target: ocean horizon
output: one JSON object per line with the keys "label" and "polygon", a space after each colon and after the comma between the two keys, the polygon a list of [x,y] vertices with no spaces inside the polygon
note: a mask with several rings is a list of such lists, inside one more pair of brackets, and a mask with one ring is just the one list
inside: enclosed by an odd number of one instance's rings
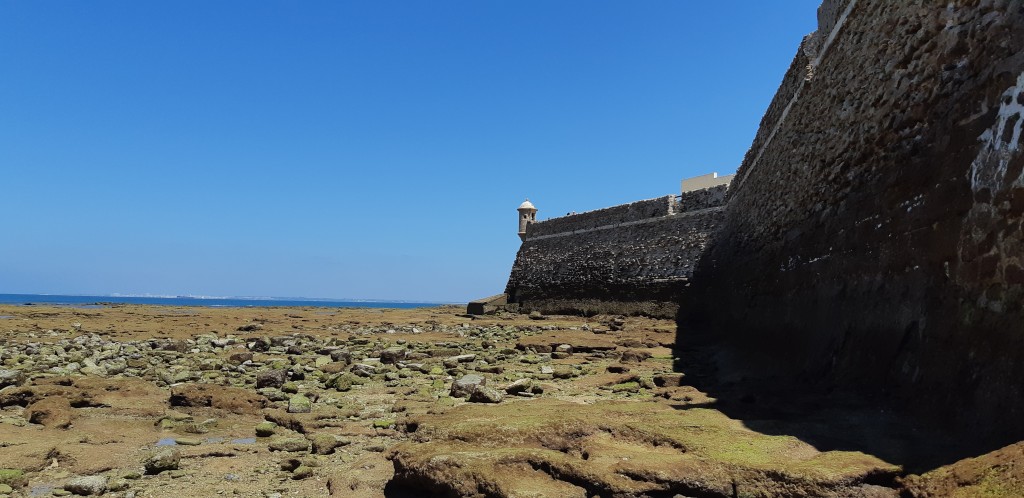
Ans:
{"label": "ocean horizon", "polygon": [[222,297],[182,295],[178,296],[130,295],[114,294],[108,295],[39,294],[0,294],[0,304],[19,305],[34,305],[38,304],[89,307],[97,307],[109,304],[132,304],[209,307],[323,307],[340,308],[353,307],[376,308],[406,308],[429,307],[454,303],[444,302],[421,302],[394,300],[316,298],[291,297],[256,297],[234,296]]}

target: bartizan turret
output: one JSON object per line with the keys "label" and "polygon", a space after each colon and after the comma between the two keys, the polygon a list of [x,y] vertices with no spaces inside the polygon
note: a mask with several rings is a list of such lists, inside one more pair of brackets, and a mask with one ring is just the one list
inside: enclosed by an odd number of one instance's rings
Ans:
{"label": "bartizan turret", "polygon": [[519,214],[518,219],[519,219],[518,234],[521,240],[525,241],[527,228],[529,224],[536,222],[536,216],[537,210],[533,204],[527,198],[517,209]]}

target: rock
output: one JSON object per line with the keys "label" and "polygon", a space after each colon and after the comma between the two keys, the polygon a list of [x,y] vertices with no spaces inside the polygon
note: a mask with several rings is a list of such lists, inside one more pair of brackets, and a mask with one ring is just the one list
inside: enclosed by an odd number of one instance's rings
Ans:
{"label": "rock", "polygon": [[180,340],[168,340],[159,347],[165,351],[171,351],[181,353],[183,353],[189,350],[189,345],[186,341]]}
{"label": "rock", "polygon": [[632,350],[627,350],[622,352],[620,359],[620,363],[639,363],[651,357],[650,353],[646,351]]}
{"label": "rock", "polygon": [[63,489],[77,495],[88,496],[97,496],[103,494],[107,489],[107,478],[103,476],[86,476],[72,479],[63,485]]}
{"label": "rock", "polygon": [[277,426],[278,425],[272,422],[263,422],[255,426],[255,432],[256,436],[261,437],[268,437],[274,435]]}
{"label": "rock", "polygon": [[546,365],[541,367],[541,374],[546,375],[550,375],[554,373],[554,368]]}
{"label": "rock", "polygon": [[454,382],[450,391],[450,396],[454,398],[467,398],[480,387],[486,385],[486,379],[480,375],[472,374],[467,374]]}
{"label": "rock", "polygon": [[681,373],[663,373],[654,375],[653,380],[654,385],[661,387],[676,387],[684,385],[683,382],[685,375]]}
{"label": "rock", "polygon": [[146,474],[154,475],[166,471],[174,470],[178,469],[181,457],[179,451],[174,448],[164,448],[148,457],[144,462],[144,466]]}
{"label": "rock", "polygon": [[24,475],[24,471],[17,469],[0,468],[0,483],[14,486],[12,485],[22,482]]}
{"label": "rock", "polygon": [[120,478],[112,480],[108,483],[108,491],[115,492],[123,491],[129,488],[130,484],[127,480]]}
{"label": "rock", "polygon": [[560,344],[562,345],[558,345],[555,349],[556,352],[563,353],[571,354],[573,352],[573,348],[571,345],[567,344]]}
{"label": "rock", "polygon": [[310,442],[303,438],[281,438],[272,441],[268,444],[268,448],[272,451],[297,452],[304,452],[309,450]]}
{"label": "rock", "polygon": [[333,454],[336,448],[343,445],[339,439],[333,435],[329,434],[316,434],[309,437],[312,447],[311,451],[316,454],[324,455]]}
{"label": "rock", "polygon": [[558,379],[568,379],[573,378],[577,376],[577,372],[570,366],[566,365],[560,365],[559,367],[554,369],[553,376]]}
{"label": "rock", "polygon": [[538,311],[533,311],[529,313],[528,318],[532,320],[543,320],[546,318]]}
{"label": "rock", "polygon": [[0,484],[0,495],[8,495],[12,493],[13,493],[13,488],[10,486],[6,484]]}
{"label": "rock", "polygon": [[530,391],[533,384],[532,379],[524,378],[515,381],[510,384],[505,388],[505,392],[509,394],[516,394]]}
{"label": "rock", "polygon": [[325,373],[330,374],[337,374],[343,372],[347,368],[348,364],[343,362],[331,362],[319,368],[319,370]]}
{"label": "rock", "polygon": [[233,339],[220,338],[211,339],[211,343],[214,347],[223,348],[235,343]]}
{"label": "rock", "polygon": [[405,359],[406,355],[406,348],[394,347],[392,348],[388,348],[380,352],[380,360],[382,364],[394,364]]}
{"label": "rock", "polygon": [[286,458],[280,462],[280,468],[282,471],[291,472],[297,468],[302,465],[302,461],[297,458]]}
{"label": "rock", "polygon": [[500,391],[484,386],[479,386],[469,395],[469,401],[479,403],[500,403],[503,399],[503,395]]}
{"label": "rock", "polygon": [[286,401],[289,399],[289,395],[285,393],[281,390],[276,388],[261,388],[257,390],[258,393],[266,398],[271,401]]}
{"label": "rock", "polygon": [[353,385],[357,385],[363,383],[360,379],[351,374],[344,373],[346,374],[341,374],[329,380],[326,384],[326,386],[334,389],[340,392],[345,392],[350,390]]}
{"label": "rock", "polygon": [[293,471],[292,478],[297,480],[300,479],[304,479],[313,476],[313,468],[305,465],[301,465]]}
{"label": "rock", "polygon": [[610,386],[610,390],[615,393],[632,392],[638,392],[641,387],[639,382],[635,381],[629,381]]}
{"label": "rock", "polygon": [[443,363],[446,368],[452,368],[456,367],[460,363],[466,363],[474,361],[476,358],[476,354],[464,354],[460,355],[452,356],[443,360]]}
{"label": "rock", "polygon": [[354,374],[361,377],[369,377],[375,375],[377,371],[376,367],[366,364],[356,364],[352,366],[351,371]]}
{"label": "rock", "polygon": [[238,414],[258,414],[266,405],[266,399],[246,389],[212,384],[186,384],[173,387],[169,402],[172,406],[195,407],[209,407],[221,409]]}
{"label": "rock", "polygon": [[202,444],[202,440],[197,438],[181,437],[174,440],[176,444],[186,446],[197,446]]}
{"label": "rock", "polygon": [[280,388],[287,382],[287,370],[281,369],[277,369],[275,370],[270,370],[262,371],[257,374],[256,383],[257,388],[269,387]]}
{"label": "rock", "polygon": [[229,357],[229,363],[236,365],[242,364],[253,359],[253,353],[248,351],[232,353]]}
{"label": "rock", "polygon": [[0,369],[0,389],[9,386],[16,386],[20,385],[24,382],[25,378],[24,374],[21,371],[4,369]]}
{"label": "rock", "polygon": [[237,328],[238,331],[249,332],[261,330],[263,329],[263,325],[259,323],[250,323],[241,326]]}
{"label": "rock", "polygon": [[297,394],[289,399],[289,402],[287,410],[290,413],[310,413],[312,410],[311,401],[304,395]]}
{"label": "rock", "polygon": [[91,365],[87,364],[80,369],[80,373],[84,375],[103,377],[109,373],[105,369],[94,364]]}
{"label": "rock", "polygon": [[258,338],[247,344],[248,348],[252,351],[261,352],[265,352],[269,350],[271,346],[271,342],[264,338]]}
{"label": "rock", "polygon": [[335,350],[331,351],[329,355],[333,361],[338,362],[344,363],[346,365],[351,364],[352,360],[352,355],[349,351],[345,350]]}
{"label": "rock", "polygon": [[62,396],[51,396],[29,405],[25,412],[25,417],[30,423],[39,424],[49,428],[67,429],[71,425],[71,421],[73,416],[73,410],[68,399]]}

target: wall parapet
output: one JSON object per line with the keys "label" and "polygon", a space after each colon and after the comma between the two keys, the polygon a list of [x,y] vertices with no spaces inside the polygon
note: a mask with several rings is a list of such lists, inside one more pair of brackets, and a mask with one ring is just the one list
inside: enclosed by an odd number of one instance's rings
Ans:
{"label": "wall parapet", "polygon": [[724,184],[711,187],[683,192],[677,199],[677,207],[676,211],[680,213],[710,209],[724,206],[727,200],[729,189],[729,184]]}
{"label": "wall parapet", "polygon": [[526,240],[533,240],[606,229],[656,221],[669,216],[699,212],[724,206],[727,199],[729,183],[711,187],[689,191],[677,196],[670,195],[581,213],[577,213],[529,224],[526,229]]}
{"label": "wall parapet", "polygon": [[671,195],[657,198],[638,201],[632,203],[609,207],[581,213],[568,215],[530,224],[527,228],[527,239],[563,233],[570,233],[629,222],[658,218],[674,213],[677,201],[675,196]]}

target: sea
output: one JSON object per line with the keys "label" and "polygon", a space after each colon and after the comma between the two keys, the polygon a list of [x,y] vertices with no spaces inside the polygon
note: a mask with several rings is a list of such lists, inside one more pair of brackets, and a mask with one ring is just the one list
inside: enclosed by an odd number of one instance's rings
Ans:
{"label": "sea", "polygon": [[0,304],[27,305],[60,305],[92,308],[115,304],[136,304],[178,306],[219,307],[317,307],[340,308],[352,307],[375,308],[412,308],[437,306],[450,303],[434,302],[418,302],[375,300],[344,300],[305,298],[243,297],[168,296],[79,295],[30,294],[0,294]]}

